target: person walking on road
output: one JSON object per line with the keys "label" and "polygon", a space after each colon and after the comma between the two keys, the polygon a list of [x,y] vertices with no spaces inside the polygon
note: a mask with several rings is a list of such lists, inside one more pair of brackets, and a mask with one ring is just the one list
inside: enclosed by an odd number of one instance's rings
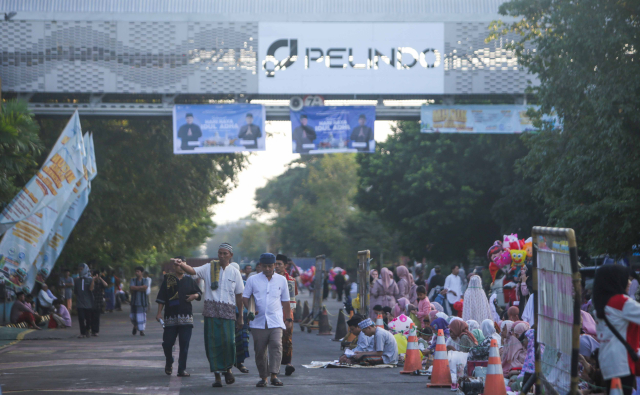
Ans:
{"label": "person walking on road", "polygon": [[[286,278],[274,273],[275,256],[270,253],[265,253],[260,256],[260,262],[263,268],[262,272],[258,275],[253,276],[248,279],[243,294],[243,303],[248,309],[250,305],[250,297],[254,296],[256,305],[257,315],[250,325],[254,340],[254,351],[257,366],[261,380],[257,383],[256,387],[266,387],[269,376],[271,385],[276,386],[283,386],[282,381],[278,379],[282,357],[282,343],[283,331],[292,328],[293,322],[291,315],[290,302],[288,284]],[[287,318],[283,321],[283,316]]]}
{"label": "person walking on road", "polygon": [[165,372],[168,376],[172,374],[172,367],[174,360],[172,355],[173,347],[178,336],[180,347],[177,377],[189,377],[186,367],[189,345],[192,333],[193,325],[192,301],[201,299],[202,293],[191,276],[184,276],[185,272],[180,265],[175,265],[176,261],[186,261],[185,257],[179,256],[171,260],[174,264],[174,273],[170,273],[165,276],[159,290],[156,301],[158,308],[156,320],[161,323],[163,307],[164,309],[164,328],[162,345],[166,359]]}
{"label": "person walking on road", "polygon": [[[297,284],[294,278],[289,275],[286,270],[287,258],[284,254],[278,254],[276,257],[275,269],[276,273],[286,278],[288,287],[291,314],[289,318],[293,318],[293,312],[296,307],[296,297],[298,294]],[[292,344],[293,326],[283,331],[283,336],[282,341],[283,347],[283,351],[281,364],[286,366],[285,371],[285,375],[289,376],[295,372],[295,368],[292,364],[292,355],[293,349]]]}
{"label": "person walking on road", "polygon": [[131,301],[130,304],[130,319],[133,325],[132,335],[136,335],[137,331],[140,331],[140,336],[145,336],[144,331],[146,327],[146,314],[148,306],[148,297],[146,291],[148,287],[146,279],[143,278],[144,268],[140,266],[135,268],[135,273],[136,277],[131,279],[130,284]]}
{"label": "person walking on road", "polygon": [[79,277],[74,280],[74,293],[76,297],[77,305],[77,311],[80,329],[80,333],[79,338],[86,337],[90,337],[90,335],[93,307],[93,298],[94,280],[91,276],[91,272],[88,266],[84,262],[78,266],[79,273]]}
{"label": "person walking on road", "polygon": [[71,312],[72,308],[72,300],[74,288],[74,279],[71,277],[69,269],[64,269],[64,277],[60,279],[60,288],[63,290],[62,293],[65,305],[68,311]]}
{"label": "person walking on road", "polygon": [[93,307],[92,315],[91,328],[92,336],[97,337],[99,333],[100,321],[100,316],[103,312],[104,304],[105,290],[108,286],[107,282],[101,277],[100,272],[96,270],[93,273],[94,284],[93,295],[94,300]]}
{"label": "person walking on road", "polygon": [[244,289],[243,281],[239,270],[230,265],[233,254],[233,247],[228,243],[222,243],[218,250],[218,259],[194,269],[182,261],[175,261],[174,264],[181,267],[187,274],[196,276],[204,281],[205,294],[203,315],[205,323],[204,331],[205,349],[211,370],[215,375],[215,381],[212,387],[222,387],[221,375],[225,375],[225,383],[229,385],[235,382],[231,369],[236,363],[235,330],[243,327],[243,315],[236,316],[236,309],[242,312],[242,293]]}

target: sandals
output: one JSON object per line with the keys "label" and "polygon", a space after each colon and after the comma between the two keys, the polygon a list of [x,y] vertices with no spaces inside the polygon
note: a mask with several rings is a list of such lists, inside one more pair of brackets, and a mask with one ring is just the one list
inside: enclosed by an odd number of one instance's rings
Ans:
{"label": "sandals", "polygon": [[215,381],[212,385],[212,387],[223,387],[222,383],[220,382]]}
{"label": "sandals", "polygon": [[132,331],[132,335],[136,335],[137,331],[137,328],[135,327],[133,327]]}
{"label": "sandals", "polygon": [[281,387],[284,385],[282,381],[280,379],[276,378],[272,378],[271,381],[270,380],[272,386]]}
{"label": "sandals", "polygon": [[171,375],[172,373],[172,366],[168,365],[166,365],[165,368],[165,374],[167,375]]}
{"label": "sandals", "polygon": [[185,371],[181,373],[179,372],[177,375],[177,377],[190,377],[190,374],[187,372]]}
{"label": "sandals", "polygon": [[287,365],[285,369],[285,375],[288,376],[289,376],[294,373],[296,369],[291,365]]}
{"label": "sandals", "polygon": [[249,371],[243,364],[240,364],[236,365],[236,367],[240,372],[245,374],[249,373]]}
{"label": "sandals", "polygon": [[264,379],[260,381],[256,384],[256,387],[267,387],[267,380],[264,380]]}
{"label": "sandals", "polygon": [[228,385],[235,383],[235,379],[232,373],[233,372],[228,371],[228,372],[223,373],[225,378],[225,383]]}

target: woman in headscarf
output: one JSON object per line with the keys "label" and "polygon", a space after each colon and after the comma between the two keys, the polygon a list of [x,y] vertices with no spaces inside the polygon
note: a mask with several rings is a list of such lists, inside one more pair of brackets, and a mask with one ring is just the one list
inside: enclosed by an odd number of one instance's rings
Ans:
{"label": "woman in headscarf", "polygon": [[435,310],[439,312],[443,312],[444,314],[444,309],[442,305],[439,303],[435,302],[431,302],[431,304]]}
{"label": "woman in headscarf", "polygon": [[407,308],[410,304],[410,301],[406,298],[402,298],[398,299],[396,305],[393,307],[392,312],[394,318],[396,318],[402,314],[404,314],[408,316],[407,312]]}
{"label": "woman in headscarf", "polygon": [[472,331],[480,328],[480,326],[478,322],[474,320],[467,320],[466,322],[469,327],[469,330]]}
{"label": "woman in headscarf", "polygon": [[522,368],[526,355],[526,351],[523,347],[519,339],[522,334],[529,329],[528,323],[518,323],[508,334],[504,346],[501,351],[501,358],[504,376],[508,376],[513,369],[518,369]]}
{"label": "woman in headscarf", "polygon": [[479,345],[483,342],[485,337],[480,329],[480,325],[477,321],[473,320],[469,320],[466,322],[469,328],[469,331],[474,335]]}
{"label": "woman in headscarf", "polygon": [[372,287],[374,283],[375,283],[379,276],[378,271],[374,269],[373,269],[371,270],[370,271],[370,284]]}
{"label": "woman in headscarf", "polygon": [[507,320],[503,320],[500,325],[500,330],[501,342],[504,346],[506,344],[506,340],[513,327],[513,321]]}
{"label": "woman in headscarf", "polygon": [[373,306],[378,305],[391,308],[395,307],[396,303],[396,298],[400,297],[397,285],[393,278],[392,272],[386,268],[382,268],[380,278],[375,281],[371,289],[370,306],[370,317],[375,320],[377,318],[373,312]]}
{"label": "woman in headscarf", "polygon": [[469,352],[471,348],[478,346],[478,342],[474,335],[471,332],[467,323],[460,319],[450,321],[449,328],[451,338],[455,343],[454,347],[458,351],[465,352]]}
{"label": "woman in headscarf", "polygon": [[407,267],[401,265],[396,268],[396,273],[399,278],[397,284],[400,297],[403,297],[408,299],[414,305],[417,299],[416,289],[417,287],[412,276],[407,268]]}
{"label": "woman in headscarf", "polygon": [[481,328],[483,335],[485,339],[485,344],[488,340],[490,346],[490,342],[493,338],[497,341],[499,347],[501,347],[502,341],[501,337],[496,331],[495,326],[493,321],[489,319],[485,319],[481,324]]}
{"label": "woman in headscarf", "polygon": [[583,328],[584,333],[588,335],[593,337],[595,340],[597,337],[596,322],[590,314],[586,312],[581,310],[582,330]]}
{"label": "woman in headscarf", "polygon": [[429,322],[432,322],[438,317],[436,316],[438,312],[435,310],[433,310],[429,312]]}
{"label": "woman in headscarf", "polygon": [[[640,375],[640,372],[636,370],[636,364],[629,355],[633,353],[637,354],[640,349],[640,304],[626,295],[629,285],[629,269],[620,265],[604,265],[596,270],[593,288],[593,302],[598,320],[597,327],[598,340],[600,341],[599,359],[601,371],[607,387],[610,388],[612,378],[620,378],[625,395],[631,394],[631,389],[635,380],[634,375]],[[612,332],[611,327],[615,329],[626,342],[628,346],[621,342]]]}
{"label": "woman in headscarf", "polygon": [[490,306],[483,288],[482,287],[482,281],[479,275],[472,275],[464,295],[464,301],[462,313],[462,319],[466,321],[470,320],[474,320],[478,322],[481,322],[486,319],[491,319],[492,317]]}

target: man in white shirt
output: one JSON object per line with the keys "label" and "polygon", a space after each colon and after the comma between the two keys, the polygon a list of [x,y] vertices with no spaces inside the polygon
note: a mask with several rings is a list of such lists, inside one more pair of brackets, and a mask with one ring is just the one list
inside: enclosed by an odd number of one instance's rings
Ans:
{"label": "man in white shirt", "polygon": [[454,265],[451,274],[446,277],[444,288],[445,288],[448,303],[451,305],[452,315],[456,315],[456,311],[454,310],[453,305],[461,299],[462,291],[462,282],[459,276],[459,265]]}
{"label": "man in white shirt", "polygon": [[230,369],[236,364],[236,353],[235,334],[236,328],[242,328],[243,322],[242,315],[236,316],[236,308],[242,312],[242,293],[244,289],[243,281],[239,270],[230,265],[233,255],[233,247],[228,243],[223,243],[219,246],[218,259],[194,269],[181,260],[174,261],[175,266],[179,266],[188,274],[204,280],[204,309],[203,313],[204,321],[205,350],[210,366],[210,371],[215,373],[215,381],[212,387],[222,387],[221,375],[225,375],[225,382],[229,385],[236,381]]}
{"label": "man in white shirt", "polygon": [[151,287],[152,279],[147,271],[146,270],[143,274],[143,276],[147,283],[147,287],[146,292],[147,296],[149,296],[151,291]]}
{"label": "man in white shirt", "polygon": [[38,301],[44,315],[48,314],[48,313],[52,306],[53,301],[57,299],[49,290],[47,284],[42,284],[41,290],[38,295]]}
{"label": "man in white shirt", "polygon": [[[282,359],[282,342],[283,330],[291,328],[293,323],[291,316],[289,290],[286,278],[274,273],[275,255],[268,253],[263,253],[260,258],[262,273],[249,277],[246,283],[243,295],[243,302],[245,307],[249,308],[251,295],[255,300],[257,315],[250,325],[254,341],[255,359],[261,380],[257,383],[256,387],[267,387],[267,377],[271,377],[271,386],[283,386],[282,382],[277,377],[280,371],[280,366]],[[283,316],[288,318],[283,321]]]}

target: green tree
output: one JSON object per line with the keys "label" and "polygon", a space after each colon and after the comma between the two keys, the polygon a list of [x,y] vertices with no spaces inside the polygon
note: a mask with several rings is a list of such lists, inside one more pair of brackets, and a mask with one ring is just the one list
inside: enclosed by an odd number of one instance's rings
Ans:
{"label": "green tree", "polygon": [[[541,106],[537,115],[538,123],[543,129],[540,133],[523,136],[531,151],[518,163],[519,171],[533,181],[534,195],[545,203],[550,225],[575,228],[579,245],[595,253],[625,254],[640,241],[640,60],[637,53],[640,46],[640,1],[586,0],[577,2],[566,0],[511,0],[500,7],[500,14],[518,18],[514,23],[493,22],[491,40],[509,32],[518,33],[522,39],[507,45],[517,53],[520,64],[539,78],[540,84],[531,89]],[[556,112],[562,121],[562,132],[553,131],[550,124],[539,122],[541,115]]]}
{"label": "green tree", "polygon": [[[540,220],[542,211],[531,198],[531,190],[518,181],[513,169],[514,161],[527,153],[518,136],[492,135],[473,135],[421,134],[417,122],[401,122],[386,141],[377,145],[377,155],[363,155],[358,157],[360,179],[356,201],[362,209],[375,213],[393,230],[399,232],[399,243],[403,252],[418,259],[425,257],[429,259],[447,262],[465,262],[470,255],[483,255],[490,245],[506,230],[514,231],[520,229],[526,236],[530,231],[530,227]],[[512,217],[513,213],[521,213],[520,217]]]}
{"label": "green tree", "polygon": [[26,102],[12,100],[3,104],[0,110],[0,210],[4,208],[27,182],[34,173],[37,167],[37,159],[43,147],[38,134],[39,128],[37,123],[28,108]]}
{"label": "green tree", "polygon": [[[119,265],[161,254],[162,260],[170,255],[185,254],[203,243],[213,230],[210,208],[224,196],[234,184],[237,175],[244,165],[246,159],[241,155],[174,155],[172,151],[171,120],[161,118],[107,119],[83,118],[82,129],[94,133],[98,175],[93,181],[89,204],[71,235],[60,258],[60,262],[71,265],[79,262],[95,260],[99,264],[112,264]],[[45,141],[49,147],[57,137],[65,120],[51,119],[40,119]]]}

